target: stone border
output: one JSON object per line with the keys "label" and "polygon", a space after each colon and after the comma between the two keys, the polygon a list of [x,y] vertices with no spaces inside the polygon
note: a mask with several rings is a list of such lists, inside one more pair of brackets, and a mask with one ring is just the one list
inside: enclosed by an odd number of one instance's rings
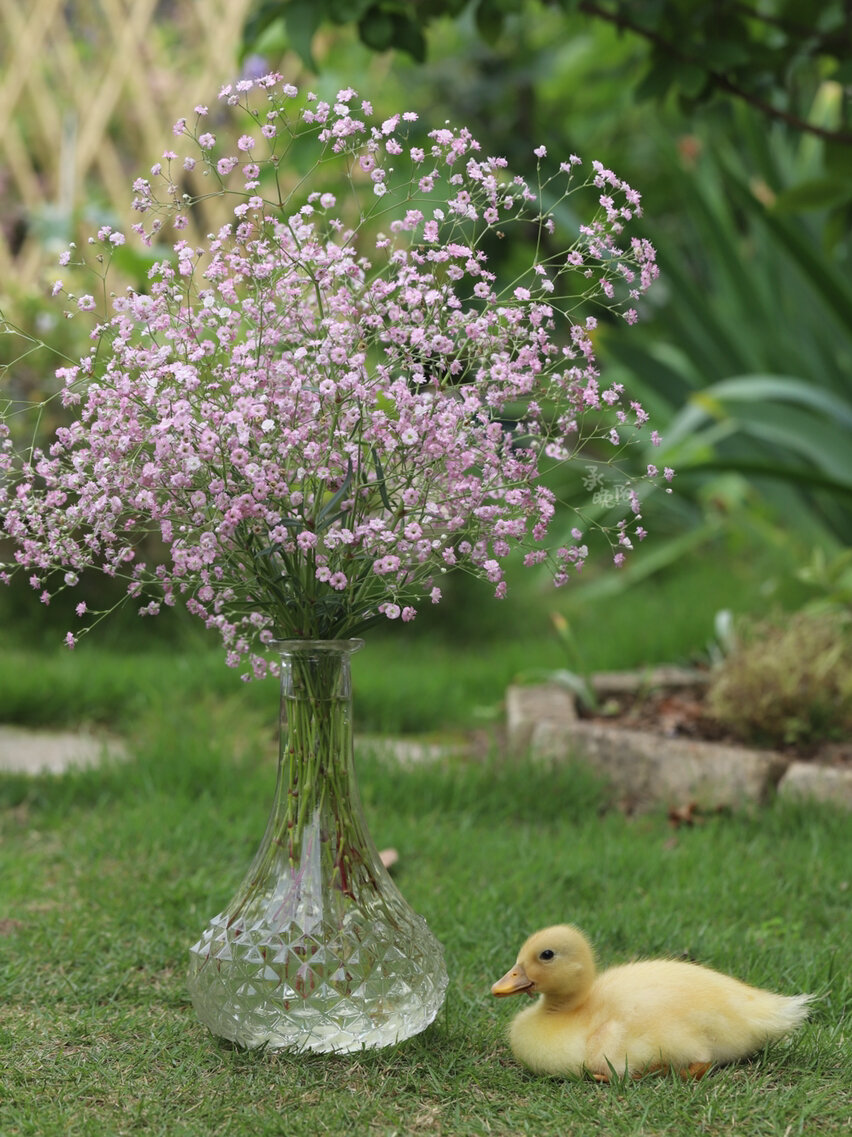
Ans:
{"label": "stone border", "polygon": [[[626,809],[640,812],[660,805],[679,809],[691,804],[701,809],[733,808],[764,803],[775,793],[788,798],[808,798],[832,802],[852,810],[852,769],[791,760],[780,752],[685,738],[674,737],[579,719],[573,694],[564,686],[554,683],[531,686],[511,686],[506,693],[508,746],[512,753],[529,752],[536,757],[557,761],[577,759],[603,775],[611,783]],[[644,671],[595,674],[589,679],[598,696],[652,688],[687,689],[707,684],[707,673],[661,668]]]}

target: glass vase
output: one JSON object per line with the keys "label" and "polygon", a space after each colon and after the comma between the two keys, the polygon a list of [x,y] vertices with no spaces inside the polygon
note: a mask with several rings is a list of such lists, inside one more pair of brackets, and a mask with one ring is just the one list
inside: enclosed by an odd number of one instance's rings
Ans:
{"label": "glass vase", "polygon": [[422,918],[407,904],[382,863],[365,824],[353,764],[350,657],[362,641],[295,641],[281,643],[281,730],[277,785],[266,833],[246,877],[228,907],[214,918],[190,951],[189,990],[198,1018],[215,1034],[244,1047],[341,1052],[389,1045],[422,1031],[434,1019],[442,1003],[447,983],[442,949]]}

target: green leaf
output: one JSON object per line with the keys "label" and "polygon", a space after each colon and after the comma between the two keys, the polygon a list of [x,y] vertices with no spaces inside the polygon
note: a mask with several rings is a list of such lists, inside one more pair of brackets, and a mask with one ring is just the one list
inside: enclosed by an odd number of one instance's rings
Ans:
{"label": "green leaf", "polygon": [[827,209],[852,201],[852,185],[849,180],[836,177],[823,177],[808,180],[779,193],[771,208],[777,214],[786,214],[804,211]]}
{"label": "green leaf", "polygon": [[387,493],[385,476],[378,452],[377,447],[372,447],[372,455],[376,471],[377,481],[377,485],[381,499],[385,507],[388,511],[392,511],[392,506]]}
{"label": "green leaf", "polygon": [[741,179],[729,166],[726,172],[726,181],[732,196],[749,213],[759,218],[797,264],[824,302],[826,309],[832,311],[845,329],[852,327],[852,288],[839,270],[824,257],[806,229],[764,207],[743,183]]}
{"label": "green leaf", "polygon": [[750,375],[725,380],[695,394],[688,405],[674,419],[664,438],[666,458],[683,473],[730,469],[746,476],[762,476],[848,496],[852,490],[852,447],[848,444],[852,423],[852,404],[829,391],[797,379],[768,375]]}
{"label": "green leaf", "polygon": [[829,418],[852,429],[852,404],[827,390],[800,379],[782,376],[756,374],[729,378],[713,385],[702,392],[702,396],[712,398],[718,402],[793,403],[823,413]]}
{"label": "green leaf", "polygon": [[693,463],[686,467],[679,467],[679,473],[735,472],[748,477],[766,477],[813,489],[823,489],[852,498],[852,485],[814,469],[776,462],[764,462],[742,458],[717,458]]}
{"label": "green leaf", "polygon": [[831,80],[845,86],[852,83],[852,60],[838,60],[838,65],[831,73],[829,77]]}
{"label": "green leaf", "polygon": [[677,80],[677,67],[670,58],[658,53],[653,53],[650,61],[649,68],[634,90],[635,98],[639,101],[654,99],[662,99]]}
{"label": "green leaf", "polygon": [[386,51],[393,45],[394,31],[394,21],[391,15],[376,6],[372,6],[358,23],[358,31],[361,41],[372,50],[378,52]]}
{"label": "green leaf", "polygon": [[481,0],[476,8],[475,16],[477,29],[484,40],[490,44],[494,44],[498,40],[503,29],[504,15],[498,0]]}
{"label": "green leaf", "polygon": [[354,474],[354,469],[351,457],[347,461],[347,472],[342,484],[329,501],[321,508],[316,517],[315,526],[316,532],[328,527],[341,515],[334,512],[348,493],[351,486]]}
{"label": "green leaf", "polygon": [[849,205],[845,204],[831,211],[826,218],[822,230],[822,247],[829,256],[847,239],[850,230],[850,210]]}
{"label": "green leaf", "polygon": [[324,13],[322,7],[314,0],[291,0],[285,11],[285,23],[290,45],[307,67],[316,72],[317,68],[312,53],[312,44],[314,35],[322,20]]}
{"label": "green leaf", "polygon": [[408,54],[418,63],[425,62],[427,49],[425,38],[418,24],[408,16],[399,15],[394,18],[393,45]]}
{"label": "green leaf", "polygon": [[[833,140],[826,140],[823,147],[824,166],[829,173],[840,178],[852,179],[852,146]],[[850,82],[852,82],[852,64],[850,64]]]}
{"label": "green leaf", "polygon": [[704,409],[694,405],[688,409],[693,413],[680,416],[667,435],[667,443],[673,434],[688,434],[683,453],[676,458],[666,456],[683,474],[689,469],[709,469],[724,461],[724,467],[744,474],[769,473],[793,481],[849,494],[852,490],[852,451],[849,446],[849,432],[807,412],[774,404],[744,403],[720,408],[725,417],[722,423],[713,425],[707,433],[717,434],[720,424],[729,427],[719,440],[724,444],[723,449],[703,454],[695,448],[703,436],[701,424],[708,416]]}
{"label": "green leaf", "polygon": [[707,73],[705,69],[697,65],[689,63],[677,63],[674,75],[674,82],[686,97],[694,99],[698,97],[708,85]]}
{"label": "green leaf", "polygon": [[328,18],[333,22],[340,25],[358,21],[364,16],[373,4],[374,0],[327,0]]}
{"label": "green leaf", "polygon": [[254,8],[244,24],[242,36],[242,57],[254,49],[264,32],[276,21],[285,16],[286,0],[262,0]]}

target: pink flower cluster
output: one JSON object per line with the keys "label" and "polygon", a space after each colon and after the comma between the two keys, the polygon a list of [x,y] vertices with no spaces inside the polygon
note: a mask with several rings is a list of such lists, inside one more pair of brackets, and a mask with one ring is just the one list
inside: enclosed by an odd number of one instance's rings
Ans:
{"label": "pink flower cluster", "polygon": [[[653,248],[643,239],[624,240],[624,224],[639,212],[639,195],[596,162],[582,183],[574,156],[533,189],[499,158],[484,157],[468,130],[445,127],[410,141],[416,115],[401,113],[371,126],[372,108],[345,89],[332,105],[309,95],[300,110],[294,88],[273,75],[222,89],[221,99],[250,120],[221,141],[207,127],[208,109],[199,105],[194,130],[180,119],[174,130],[192,152],[182,159],[171,150],[135,188],[136,230],[149,245],[171,224],[178,232],[169,254],[153,266],[146,290],[115,295],[93,334],[91,354],[57,373],[74,416],[47,450],[16,455],[0,418],[0,517],[17,547],[16,562],[45,600],[92,566],[123,580],[144,615],[180,601],[221,634],[232,666],[247,658],[255,675],[266,669],[261,646],[274,638],[350,636],[379,618],[411,620],[421,603],[441,600],[440,575],[458,565],[488,580],[499,598],[506,594],[505,561],[514,548],[526,549],[526,564],[549,562],[559,585],[581,569],[589,551],[576,525],[570,543],[551,550],[546,542],[557,505],[541,474],[594,442],[616,453],[644,429],[648,414],[618,386],[602,383],[593,352],[594,317],[575,317],[580,305],[594,304],[635,320],[635,303],[657,275]],[[200,246],[179,237],[195,204],[183,190],[185,173],[209,178],[231,214]],[[503,282],[491,271],[484,247],[513,224],[531,233],[530,263],[522,275]],[[579,187],[595,194],[595,213],[566,248],[557,238],[554,212]],[[314,147],[323,185],[315,190],[290,172],[293,148]],[[607,535],[619,565],[641,518],[635,492],[630,511]],[[125,237],[105,226],[93,243],[103,264]],[[152,533],[166,546],[168,557],[154,564],[141,552]],[[89,311],[94,300],[65,292],[73,309]],[[329,183],[328,167],[337,168],[340,186]]]}

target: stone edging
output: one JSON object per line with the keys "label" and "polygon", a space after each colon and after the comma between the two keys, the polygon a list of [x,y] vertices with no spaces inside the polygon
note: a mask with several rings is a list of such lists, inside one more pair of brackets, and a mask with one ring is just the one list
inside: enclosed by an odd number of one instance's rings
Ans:
{"label": "stone edging", "polygon": [[[602,774],[614,787],[626,808],[639,811],[661,805],[679,809],[691,803],[702,809],[730,808],[766,802],[776,790],[780,796],[830,801],[852,810],[852,770],[792,760],[779,752],[668,736],[579,719],[573,695],[563,686],[554,683],[531,686],[510,686],[506,695],[508,746],[514,753],[529,751],[533,756],[559,761],[576,758]],[[702,673],[667,668],[641,672],[604,674],[590,679],[599,695],[654,686],[680,690],[707,682]]]}

